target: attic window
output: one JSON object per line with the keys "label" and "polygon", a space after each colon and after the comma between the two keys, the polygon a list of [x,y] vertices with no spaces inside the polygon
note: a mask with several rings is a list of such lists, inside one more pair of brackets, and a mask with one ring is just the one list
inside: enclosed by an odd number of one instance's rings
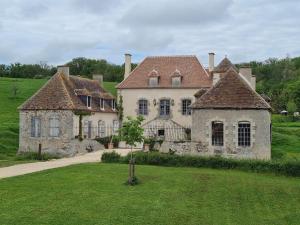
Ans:
{"label": "attic window", "polygon": [[100,106],[101,110],[104,110],[104,107],[105,103],[103,98],[100,98]]}
{"label": "attic window", "polygon": [[158,77],[150,77],[149,80],[149,86],[152,87],[157,87],[158,85]]}
{"label": "attic window", "polygon": [[91,96],[87,96],[87,107],[90,108],[91,108],[91,101],[92,97]]}
{"label": "attic window", "polygon": [[181,85],[181,77],[179,76],[177,77],[172,77],[172,86],[175,87],[180,87]]}

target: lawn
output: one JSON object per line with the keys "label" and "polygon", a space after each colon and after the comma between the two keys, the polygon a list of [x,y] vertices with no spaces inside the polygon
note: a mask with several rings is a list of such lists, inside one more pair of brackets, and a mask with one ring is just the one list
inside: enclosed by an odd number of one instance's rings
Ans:
{"label": "lawn", "polygon": [[299,224],[300,216],[300,179],[262,174],[247,173],[243,172],[192,168],[181,168],[146,166],[137,166],[137,174],[142,184],[132,187],[124,185],[128,171],[127,165],[115,164],[83,164],[17,177],[0,180],[0,225],[30,224],[34,225],[49,224],[58,225],[78,224],[82,225],[89,224],[102,224],[106,225],[129,224],[146,225],[161,224],[165,225],[172,224],[223,224],[265,224]]}
{"label": "lawn", "polygon": [[[45,79],[18,79],[6,78],[0,77],[0,167],[18,163],[15,159],[16,152],[18,147],[19,119],[17,107],[19,106],[37,91],[46,81]],[[104,88],[110,91],[114,94],[116,94],[114,87],[117,84],[113,82],[104,82]],[[13,95],[13,87],[17,87],[18,93],[15,98]]]}

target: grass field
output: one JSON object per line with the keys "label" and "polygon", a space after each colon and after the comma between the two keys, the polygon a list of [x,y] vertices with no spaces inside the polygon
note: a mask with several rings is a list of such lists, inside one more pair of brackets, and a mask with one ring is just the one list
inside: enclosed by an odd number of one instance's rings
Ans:
{"label": "grass field", "polygon": [[[16,79],[6,78],[0,77],[0,166],[6,166],[20,162],[14,160],[18,146],[18,139],[19,127],[18,125],[19,119],[17,107],[19,106],[26,100],[36,92],[46,81],[45,79]],[[113,82],[104,82],[104,88],[116,95],[116,91],[114,87],[117,84]],[[16,97],[13,97],[13,87],[16,86],[18,90],[18,93]]]}
{"label": "grass field", "polygon": [[[1,78],[0,76],[0,167],[10,165],[18,162],[14,160],[17,148],[18,148],[18,112],[17,107],[21,104],[34,93],[44,84],[46,80],[40,79],[21,79]],[[275,114],[273,123],[272,148],[272,157],[278,159],[300,158],[300,122],[284,122],[284,118],[279,118],[281,117]],[[115,87],[116,83],[112,82],[104,82],[104,88],[112,93],[116,95],[116,91]],[[12,92],[13,86],[17,86],[19,91],[17,97],[13,98]]]}
{"label": "grass field", "polygon": [[265,224],[299,224],[300,218],[300,178],[289,178],[271,175],[247,173],[243,172],[190,168],[178,168],[147,166],[137,166],[137,174],[142,184],[132,187],[124,185],[128,171],[127,165],[113,164],[82,164],[74,166],[51,170],[33,174],[1,180],[0,185],[0,225],[33,225],[48,224],[59,225],[78,224],[82,225],[91,224],[115,225],[120,224],[128,224],[147,225],[160,224],[164,225],[173,224],[203,224],[207,225],[212,224]]}

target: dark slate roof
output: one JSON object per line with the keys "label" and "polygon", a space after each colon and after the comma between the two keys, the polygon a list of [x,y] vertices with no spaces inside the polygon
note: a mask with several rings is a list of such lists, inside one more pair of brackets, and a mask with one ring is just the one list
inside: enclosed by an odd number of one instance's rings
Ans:
{"label": "dark slate roof", "polygon": [[218,64],[218,65],[214,70],[214,72],[223,73],[227,72],[230,68],[233,68],[237,73],[238,71],[238,70],[234,64],[226,57]]}
{"label": "dark slate roof", "polygon": [[[56,73],[49,81],[30,98],[18,108],[21,110],[78,110],[87,111],[110,112],[115,112],[107,102],[103,110],[100,109],[100,98],[110,100],[115,98],[112,95],[104,90],[100,85],[99,81],[79,77],[70,75],[69,78],[60,73]],[[92,101],[91,110],[87,107],[85,102],[82,100],[82,96],[88,96],[86,95],[92,96]]]}
{"label": "dark slate roof", "polygon": [[253,90],[245,80],[232,68],[226,72],[224,77],[220,79],[217,83],[204,94],[200,98],[196,99],[196,101],[192,106],[193,108],[198,109],[260,109],[265,109],[270,110],[271,108],[269,104],[257,93]]}
{"label": "dark slate roof", "polygon": [[120,89],[137,88],[154,88],[149,86],[149,76],[159,76],[159,84],[156,88],[174,88],[172,85],[172,76],[176,75],[180,75],[182,78],[182,82],[180,86],[175,88],[192,88],[211,87],[212,83],[209,75],[203,67],[198,60],[196,56],[154,56],[150,57],[147,57],[130,73],[128,77],[116,87]]}

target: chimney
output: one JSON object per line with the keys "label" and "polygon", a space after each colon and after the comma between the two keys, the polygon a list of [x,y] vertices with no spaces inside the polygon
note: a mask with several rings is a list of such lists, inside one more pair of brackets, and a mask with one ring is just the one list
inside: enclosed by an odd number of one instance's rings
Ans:
{"label": "chimney", "polygon": [[215,53],[209,53],[209,68],[208,66],[209,72],[212,72],[214,69],[214,59]]}
{"label": "chimney", "polygon": [[69,74],[70,76],[69,71],[69,67],[64,65],[60,65],[62,66],[57,66],[57,72],[62,74],[66,79],[69,79]]}
{"label": "chimney", "polygon": [[95,80],[99,81],[101,87],[103,84],[103,75],[97,74],[93,74],[92,79]]}
{"label": "chimney", "polygon": [[252,70],[250,66],[244,65],[245,66],[241,66],[239,70],[239,72],[248,82],[252,87]]}
{"label": "chimney", "polygon": [[131,54],[126,53],[125,56],[125,68],[124,79],[126,79],[129,75],[131,72]]}

